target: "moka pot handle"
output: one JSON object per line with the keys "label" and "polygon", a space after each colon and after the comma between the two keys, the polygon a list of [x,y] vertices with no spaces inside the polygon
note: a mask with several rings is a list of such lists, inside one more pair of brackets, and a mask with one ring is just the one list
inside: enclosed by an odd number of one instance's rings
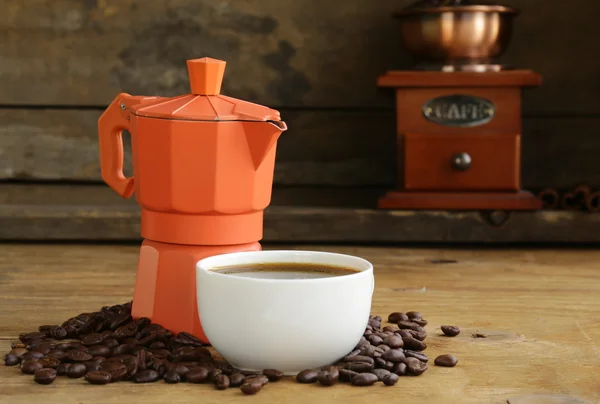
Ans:
{"label": "moka pot handle", "polygon": [[124,177],[123,170],[124,151],[123,148],[122,131],[130,129],[131,109],[132,106],[141,102],[149,97],[132,96],[125,93],[120,93],[113,101],[101,116],[98,121],[99,149],[100,153],[101,173],[103,180],[114,190],[125,199],[131,197],[134,191],[134,177]]}

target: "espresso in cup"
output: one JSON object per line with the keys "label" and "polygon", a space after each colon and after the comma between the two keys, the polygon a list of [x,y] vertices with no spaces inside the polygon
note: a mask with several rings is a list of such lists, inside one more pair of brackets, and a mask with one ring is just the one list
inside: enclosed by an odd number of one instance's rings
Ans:
{"label": "espresso in cup", "polygon": [[374,286],[373,265],[369,262],[356,256],[316,251],[278,250],[230,253],[204,258],[197,263],[196,289],[198,312],[203,331],[213,347],[235,368],[247,371],[259,371],[263,369],[277,369],[287,375],[295,375],[304,369],[311,369],[330,365],[343,357],[355,347],[362,337],[368,323]]}
{"label": "espresso in cup", "polygon": [[361,271],[353,268],[341,266],[306,263],[295,263],[285,262],[275,263],[265,263],[238,265],[214,269],[213,272],[247,278],[280,279],[310,279],[332,277],[354,274]]}

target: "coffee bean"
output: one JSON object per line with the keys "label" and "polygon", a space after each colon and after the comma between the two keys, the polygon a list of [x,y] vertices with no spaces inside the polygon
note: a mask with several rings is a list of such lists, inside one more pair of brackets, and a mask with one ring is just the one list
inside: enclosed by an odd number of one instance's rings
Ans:
{"label": "coffee bean", "polygon": [[418,331],[410,330],[408,331],[411,337],[420,341],[424,341],[426,339],[427,333],[424,331]]}
{"label": "coffee bean", "polygon": [[137,373],[139,369],[139,362],[136,360],[132,360],[128,363],[126,364],[127,372],[127,376],[130,377]]}
{"label": "coffee bean", "polygon": [[261,374],[259,375],[253,375],[246,377],[246,382],[259,382],[263,384],[263,385],[269,383],[269,378]]}
{"label": "coffee bean", "polygon": [[442,325],[441,328],[442,332],[447,336],[449,337],[453,337],[459,335],[460,331],[459,327],[448,325]]}
{"label": "coffee bean", "polygon": [[354,357],[355,356],[359,355],[361,353],[361,349],[356,349],[352,351],[343,358],[342,361],[346,361]]}
{"label": "coffee bean", "polygon": [[50,351],[56,347],[56,345],[51,343],[44,342],[34,346],[36,347],[31,350],[38,352],[39,352],[45,355],[49,353]]}
{"label": "coffee bean", "polygon": [[135,345],[129,344],[122,344],[112,349],[112,355],[115,356],[126,354],[130,354],[135,347]]}
{"label": "coffee bean", "polygon": [[369,373],[359,373],[353,377],[351,381],[352,385],[357,386],[370,386],[377,382],[379,380],[377,376],[375,374]]}
{"label": "coffee bean", "polygon": [[57,373],[58,376],[62,376],[66,375],[66,373],[71,364],[69,363],[60,363],[56,369]]}
{"label": "coffee bean", "polygon": [[160,373],[156,371],[151,369],[147,369],[138,372],[134,375],[131,378],[133,382],[138,383],[152,383],[157,381],[161,378]]}
{"label": "coffee bean", "polygon": [[379,335],[374,334],[367,336],[368,341],[372,344],[370,345],[376,346],[380,345],[383,341],[383,337],[382,339]]}
{"label": "coffee bean", "polygon": [[96,370],[94,371],[89,371],[85,376],[85,380],[89,382],[88,383],[96,385],[103,385],[107,384],[111,382],[111,374],[105,371],[100,370]]}
{"label": "coffee bean", "polygon": [[379,329],[381,325],[381,321],[380,321],[376,319],[372,318],[373,319],[369,319],[368,324],[373,329]]}
{"label": "coffee bean", "polygon": [[405,357],[405,355],[402,350],[398,349],[390,349],[390,350],[384,353],[383,354],[381,358],[394,363],[399,362],[401,362]]}
{"label": "coffee bean", "polygon": [[374,369],[371,373],[375,374],[381,382],[386,375],[390,374],[390,371],[386,369]]}
{"label": "coffee bean", "polygon": [[426,371],[428,367],[426,363],[422,362],[415,358],[409,358],[411,357],[407,358],[406,359],[405,363],[407,367],[407,374],[413,375],[414,376],[418,376],[422,374]]}
{"label": "coffee bean", "polygon": [[369,345],[364,347],[363,347],[360,352],[360,355],[363,356],[373,357],[377,347]]}
{"label": "coffee bean", "polygon": [[156,341],[157,336],[155,333],[151,333],[151,334],[147,336],[142,338],[136,343],[142,346],[149,346],[155,342],[159,342],[164,348],[165,344],[159,341]]}
{"label": "coffee bean", "polygon": [[406,349],[416,351],[422,351],[426,349],[427,345],[423,342],[418,340],[411,337],[412,338],[407,338],[403,339],[404,343],[404,349]]}
{"label": "coffee bean", "polygon": [[410,357],[415,358],[421,361],[422,362],[427,363],[428,361],[428,357],[423,353],[410,350],[404,350],[404,353],[406,357]]}
{"label": "coffee bean", "polygon": [[34,375],[34,381],[39,384],[47,385],[53,383],[57,376],[57,374],[56,370],[52,369],[48,369],[44,368],[45,369],[40,369],[35,372]]}
{"label": "coffee bean", "polygon": [[118,339],[124,339],[126,338],[135,336],[138,331],[138,327],[136,323],[134,322],[130,322],[126,324],[119,327],[115,330],[115,335],[116,335]]}
{"label": "coffee bean", "polygon": [[[326,371],[331,373],[337,377],[339,377],[339,372],[340,368],[338,366],[334,365],[327,365],[329,366],[324,366],[320,368],[320,371]],[[342,364],[339,365],[342,366]]]}
{"label": "coffee bean", "polygon": [[83,363],[86,367],[87,372],[96,371],[97,371],[101,368],[100,367],[101,362],[100,362],[92,360],[84,362]]}
{"label": "coffee bean", "polygon": [[207,376],[207,381],[212,382],[216,376],[223,373],[222,370],[218,369],[210,369]]}
{"label": "coffee bean", "polygon": [[409,318],[405,313],[399,312],[392,312],[388,317],[388,322],[393,323],[397,323],[400,321],[405,321],[409,320]]}
{"label": "coffee bean", "polygon": [[135,321],[138,326],[138,327],[140,330],[150,325],[151,324],[151,320],[149,318],[145,317],[141,317],[136,320]]}
{"label": "coffee bean", "polygon": [[391,372],[399,376],[401,376],[406,375],[406,371],[407,367],[405,363],[400,362],[395,364]]}
{"label": "coffee bean", "polygon": [[422,318],[422,317],[421,313],[414,311],[410,311],[405,314],[407,315],[409,319],[417,319]]}
{"label": "coffee bean", "polygon": [[5,366],[14,366],[20,363],[20,360],[16,355],[9,353],[4,356],[4,360]]}
{"label": "coffee bean", "polygon": [[99,369],[100,370],[108,372],[111,376],[111,381],[117,381],[125,379],[128,375],[129,369],[125,364],[118,362],[108,361],[108,360],[101,363]]}
{"label": "coffee bean", "polygon": [[28,352],[25,348],[19,347],[15,347],[14,349],[13,347],[9,353],[9,354],[13,355],[20,359],[22,356]]}
{"label": "coffee bean", "polygon": [[171,369],[174,371],[182,377],[182,379],[184,379],[186,374],[189,373],[190,369],[186,366],[181,364],[176,364],[174,368]]}
{"label": "coffee bean", "polygon": [[215,361],[213,364],[216,368],[221,370],[223,374],[229,375],[233,373],[235,370],[232,365],[224,361]]}
{"label": "coffee bean", "polygon": [[337,383],[339,377],[339,373],[337,378],[335,374],[333,374],[328,371],[320,371],[317,376],[317,381],[323,386],[332,386]]}
{"label": "coffee bean", "polygon": [[61,362],[59,360],[50,358],[44,358],[39,361],[43,368],[47,368],[56,369]]}
{"label": "coffee bean", "polygon": [[68,360],[75,362],[84,362],[89,360],[93,357],[90,354],[82,350],[78,349],[72,349],[67,352],[67,356]]}
{"label": "coffee bean", "polygon": [[186,378],[188,382],[193,383],[203,383],[207,380],[209,371],[209,369],[205,367],[199,367],[192,369],[186,373]]}
{"label": "coffee bean", "polygon": [[57,348],[54,348],[48,352],[47,356],[50,355],[61,355],[66,353],[62,350]]}
{"label": "coffee bean", "polygon": [[108,339],[116,339],[116,335],[115,335],[114,331],[110,330],[106,330],[99,333],[102,335],[103,341],[106,341]]}
{"label": "coffee bean", "polygon": [[429,322],[425,319],[421,318],[414,318],[409,321],[411,321],[423,327],[427,325],[428,323]]}
{"label": "coffee bean", "polygon": [[398,382],[399,378],[399,377],[397,374],[391,373],[387,375],[382,379],[384,385],[388,386],[392,386],[396,384]]}
{"label": "coffee bean", "polygon": [[385,352],[391,349],[388,345],[384,345],[382,344],[377,347],[379,352],[383,354]]}
{"label": "coffee bean", "polygon": [[175,349],[170,353],[169,357],[171,361],[176,362],[186,361],[193,360],[197,359],[197,355],[194,347],[189,346],[180,347]]}
{"label": "coffee bean", "polygon": [[26,344],[33,340],[38,339],[42,339],[46,337],[45,333],[39,332],[33,332],[29,333],[22,333],[19,335],[19,339],[21,342]]}
{"label": "coffee bean", "polygon": [[368,340],[363,336],[359,341],[356,347],[356,348],[360,348],[370,344]]}
{"label": "coffee bean", "polygon": [[268,381],[274,382],[278,381],[282,379],[284,375],[281,371],[274,369],[264,369],[262,373],[270,380]]}
{"label": "coffee bean", "polygon": [[388,346],[388,347],[393,349],[398,348],[402,348],[404,345],[403,339],[401,337],[394,335],[390,335],[392,336],[387,336],[383,341],[384,346]]}
{"label": "coffee bean", "polygon": [[177,343],[196,347],[200,347],[200,346],[204,345],[198,338],[186,332],[181,332],[180,333],[179,332],[174,340],[174,341],[178,342]]}
{"label": "coffee bean", "polygon": [[112,349],[118,346],[119,346],[119,344],[118,340],[113,338],[109,338],[109,339],[104,340],[104,345],[109,348]]}
{"label": "coffee bean", "polygon": [[44,358],[44,354],[34,351],[30,351],[24,354],[20,357],[21,361],[36,360],[38,360]]}
{"label": "coffee bean", "polygon": [[114,331],[115,330],[119,327],[125,324],[129,321],[131,320],[131,315],[128,313],[123,313],[119,314],[115,314],[111,316],[107,319],[107,324],[109,329]]}
{"label": "coffee bean", "polygon": [[62,327],[57,325],[44,325],[46,326],[41,326],[39,327],[39,331],[44,333],[47,337],[59,340],[66,338],[67,334],[66,330]]}
{"label": "coffee bean", "polygon": [[418,324],[411,321],[399,321],[397,324],[400,329],[404,329],[420,331],[422,327],[418,325]]}
{"label": "coffee bean", "polygon": [[165,343],[158,341],[152,342],[149,346],[150,349],[163,349],[166,347]]}
{"label": "coffee bean", "polygon": [[386,365],[387,360],[380,358],[375,358],[375,368],[384,368]]}
{"label": "coffee bean", "polygon": [[67,377],[72,378],[80,378],[84,376],[86,374],[87,370],[86,366],[82,363],[72,363],[67,369],[66,373]]}
{"label": "coffee bean", "polygon": [[372,364],[374,363],[374,359],[372,357],[360,355],[356,355],[348,359],[346,362],[364,362]]}
{"label": "coffee bean", "polygon": [[247,395],[253,395],[257,393],[262,389],[263,385],[259,382],[244,382],[244,384],[242,384],[240,388],[243,393]]}
{"label": "coffee bean", "polygon": [[110,348],[108,346],[104,345],[95,345],[88,348],[88,353],[93,356],[99,356],[106,357],[110,356],[112,352]]}
{"label": "coffee bean", "polygon": [[244,382],[246,377],[242,374],[238,372],[234,372],[229,376],[230,382],[230,387],[237,387],[241,386]]}
{"label": "coffee bean", "polygon": [[223,390],[227,389],[230,385],[230,380],[228,376],[224,374],[220,374],[215,377],[213,381],[216,389],[219,390]]}
{"label": "coffee bean", "polygon": [[31,359],[29,360],[25,360],[21,365],[21,369],[22,373],[29,374],[33,374],[38,370],[42,369],[43,365],[36,359]]}
{"label": "coffee bean", "polygon": [[103,342],[104,338],[101,334],[97,333],[92,333],[81,337],[81,342],[82,340],[83,345],[88,346],[99,344]]}
{"label": "coffee bean", "polygon": [[348,369],[340,369],[339,372],[339,380],[342,381],[347,382],[351,381],[352,377],[353,377],[359,373]]}
{"label": "coffee bean", "polygon": [[360,373],[370,372],[374,367],[374,363],[364,362],[347,362],[344,366],[344,368]]}
{"label": "coffee bean", "polygon": [[458,361],[456,357],[452,355],[448,354],[444,354],[446,355],[441,355],[435,358],[434,363],[436,366],[447,367],[453,367],[457,365]]}
{"label": "coffee bean", "polygon": [[296,379],[298,383],[309,384],[309,383],[313,383],[317,381],[318,373],[318,371],[313,369],[307,369],[300,372],[296,375]]}
{"label": "coffee bean", "polygon": [[163,377],[166,383],[171,384],[175,384],[180,382],[181,381],[181,377],[174,369],[167,371]]}

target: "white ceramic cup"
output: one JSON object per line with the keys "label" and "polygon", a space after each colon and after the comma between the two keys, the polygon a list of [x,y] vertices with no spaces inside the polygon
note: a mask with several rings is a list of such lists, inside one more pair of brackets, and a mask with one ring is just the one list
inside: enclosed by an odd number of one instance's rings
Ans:
{"label": "white ceramic cup", "polygon": [[[232,253],[209,257],[197,262],[197,299],[200,322],[211,345],[233,366],[242,370],[279,369],[287,375],[294,375],[302,370],[331,364],[350,352],[358,343],[368,323],[374,287],[373,267],[371,263],[358,257],[334,253],[290,250],[292,251],[261,251]],[[215,272],[215,269],[233,266],[263,263],[305,263],[347,267],[358,271],[347,275],[307,279],[276,279],[243,277]]]}

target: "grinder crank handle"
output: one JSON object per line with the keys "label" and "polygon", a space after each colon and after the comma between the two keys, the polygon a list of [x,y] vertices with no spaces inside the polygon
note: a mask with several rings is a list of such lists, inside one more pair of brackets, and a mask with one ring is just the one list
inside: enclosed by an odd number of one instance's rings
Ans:
{"label": "grinder crank handle", "polygon": [[103,180],[114,190],[120,195],[125,198],[131,197],[134,191],[134,177],[125,177],[123,173],[123,160],[124,156],[122,136],[122,131],[130,129],[131,107],[153,97],[132,96],[125,93],[120,93],[113,101],[101,116],[98,121],[99,149],[100,153],[101,173]]}

